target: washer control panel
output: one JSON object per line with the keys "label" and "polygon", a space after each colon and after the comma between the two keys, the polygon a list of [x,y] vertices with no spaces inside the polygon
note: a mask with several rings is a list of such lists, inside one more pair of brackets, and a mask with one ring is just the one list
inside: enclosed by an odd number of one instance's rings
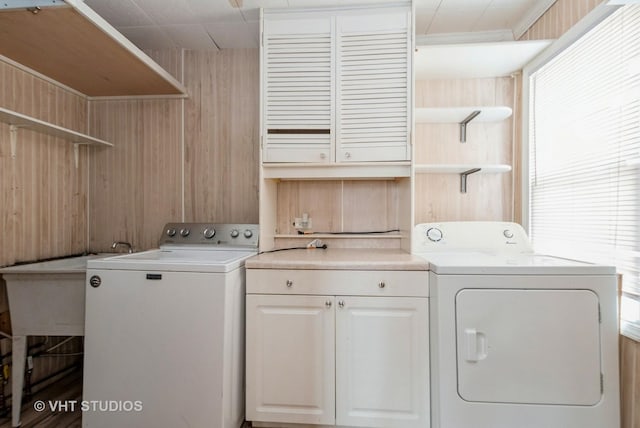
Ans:
{"label": "washer control panel", "polygon": [[257,224],[227,224],[205,223],[169,223],[164,226],[162,235],[159,241],[159,245],[171,244],[222,246],[233,246],[257,248],[258,244],[259,228]]}
{"label": "washer control panel", "polygon": [[470,222],[455,222],[425,223],[416,225],[413,234],[413,253],[421,253],[435,251],[439,252],[465,250],[494,251],[516,253],[529,253],[533,252],[531,244],[524,229],[518,223],[504,222],[496,222],[472,221]]}

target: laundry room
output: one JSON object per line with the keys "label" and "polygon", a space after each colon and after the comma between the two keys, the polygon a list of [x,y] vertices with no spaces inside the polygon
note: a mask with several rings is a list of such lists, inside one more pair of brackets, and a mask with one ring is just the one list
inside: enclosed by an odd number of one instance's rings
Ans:
{"label": "laundry room", "polygon": [[0,246],[0,427],[200,427],[577,428],[640,428],[640,120],[640,7],[635,0],[84,0],[9,0],[0,3],[0,222],[7,233]]}

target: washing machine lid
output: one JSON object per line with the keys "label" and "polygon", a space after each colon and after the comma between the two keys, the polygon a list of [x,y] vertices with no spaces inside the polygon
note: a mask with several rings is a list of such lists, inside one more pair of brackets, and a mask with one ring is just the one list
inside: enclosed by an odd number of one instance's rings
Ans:
{"label": "washing machine lid", "polygon": [[487,275],[615,275],[615,267],[600,265],[568,259],[536,254],[501,254],[482,252],[470,252],[460,251],[451,253],[439,253],[435,252],[419,254],[429,262],[430,270],[436,274],[453,275],[475,275],[479,274]]}
{"label": "washing machine lid", "polygon": [[229,272],[243,265],[247,258],[254,256],[258,252],[244,249],[234,249],[204,248],[198,249],[184,248],[164,248],[88,261],[87,269],[104,269],[150,271],[199,272]]}

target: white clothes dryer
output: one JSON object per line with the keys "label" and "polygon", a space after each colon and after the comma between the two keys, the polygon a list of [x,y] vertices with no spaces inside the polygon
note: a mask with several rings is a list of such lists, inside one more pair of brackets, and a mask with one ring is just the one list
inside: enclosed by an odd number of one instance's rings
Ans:
{"label": "white clothes dryer", "polygon": [[413,236],[414,253],[423,256],[430,264],[430,294],[431,402],[432,428],[613,428],[619,426],[619,404],[617,287],[615,268],[535,254],[523,228],[516,223],[493,222],[448,222],[416,225]]}

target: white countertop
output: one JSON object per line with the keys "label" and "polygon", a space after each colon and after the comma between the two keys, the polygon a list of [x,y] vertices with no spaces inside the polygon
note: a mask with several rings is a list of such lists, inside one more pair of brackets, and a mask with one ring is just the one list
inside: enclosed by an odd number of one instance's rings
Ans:
{"label": "white countertop", "polygon": [[280,251],[260,254],[247,260],[245,264],[247,269],[294,269],[315,270],[319,269],[354,270],[413,270],[424,271],[428,270],[428,264],[423,258],[415,256],[398,249],[340,249],[308,249]]}

